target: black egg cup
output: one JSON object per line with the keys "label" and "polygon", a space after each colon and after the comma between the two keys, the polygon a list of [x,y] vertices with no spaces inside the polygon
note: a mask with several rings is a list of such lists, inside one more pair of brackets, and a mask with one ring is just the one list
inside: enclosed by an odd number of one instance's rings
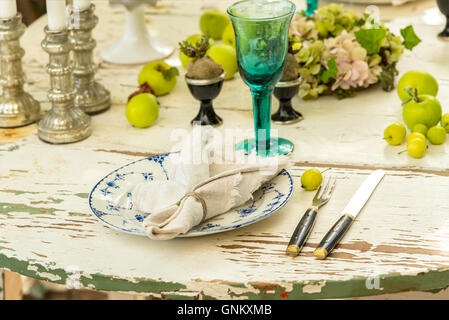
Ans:
{"label": "black egg cup", "polygon": [[446,18],[446,24],[444,30],[438,34],[438,36],[440,39],[448,41],[449,39],[449,4],[447,0],[437,0],[437,2],[439,9]]}
{"label": "black egg cup", "polygon": [[449,16],[446,16],[446,24],[444,30],[439,33],[438,34],[438,38],[440,38],[442,40],[449,41]]}
{"label": "black egg cup", "polygon": [[199,111],[197,115],[191,122],[192,125],[199,125],[203,126],[208,125],[213,126],[217,126],[221,125],[223,121],[221,117],[216,114],[213,105],[212,101],[218,96],[221,91],[226,73],[224,71],[220,76],[215,78],[198,80],[199,79],[191,79],[186,76],[185,79],[190,92],[194,98],[200,101],[200,107]]}
{"label": "black egg cup", "polygon": [[281,124],[290,124],[298,122],[304,119],[301,113],[293,109],[291,99],[299,93],[300,78],[294,80],[290,81],[278,82],[274,90],[274,95],[279,101],[279,107],[277,111],[273,114],[271,118],[274,123]]}

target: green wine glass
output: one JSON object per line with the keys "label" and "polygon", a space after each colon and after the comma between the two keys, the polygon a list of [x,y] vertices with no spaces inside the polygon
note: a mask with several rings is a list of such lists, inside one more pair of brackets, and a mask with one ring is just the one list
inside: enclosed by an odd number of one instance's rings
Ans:
{"label": "green wine glass", "polygon": [[318,0],[307,0],[307,6],[306,11],[305,11],[307,16],[309,16],[313,15],[315,11],[318,7]]}
{"label": "green wine glass", "polygon": [[296,9],[294,4],[287,0],[242,0],[231,5],[227,11],[234,27],[238,65],[240,74],[243,80],[250,88],[253,100],[255,132],[255,139],[246,140],[237,144],[236,150],[245,150],[249,155],[255,148],[258,156],[273,156],[293,152],[294,144],[286,139],[270,137],[271,105],[271,98],[275,85],[280,79],[287,50],[288,42],[288,31],[291,19]]}

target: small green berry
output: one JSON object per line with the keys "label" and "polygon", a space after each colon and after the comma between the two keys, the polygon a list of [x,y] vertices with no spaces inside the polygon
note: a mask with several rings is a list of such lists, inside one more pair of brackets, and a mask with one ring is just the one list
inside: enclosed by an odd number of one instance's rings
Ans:
{"label": "small green berry", "polygon": [[428,130],[427,137],[432,144],[437,145],[442,144],[446,139],[446,131],[443,127],[437,126],[433,126],[435,127],[432,127]]}
{"label": "small green berry", "polygon": [[422,124],[416,124],[413,128],[412,132],[418,132],[424,135],[425,136],[427,135],[428,129],[426,125]]}
{"label": "small green berry", "polygon": [[301,179],[301,184],[304,189],[308,191],[312,191],[318,189],[322,182],[322,175],[320,171],[316,169],[309,169],[302,174]]}

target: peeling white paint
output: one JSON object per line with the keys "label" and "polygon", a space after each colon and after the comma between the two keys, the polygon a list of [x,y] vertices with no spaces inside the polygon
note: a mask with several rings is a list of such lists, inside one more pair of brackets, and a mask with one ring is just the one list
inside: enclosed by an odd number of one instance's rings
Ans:
{"label": "peeling white paint", "polygon": [[302,289],[303,293],[312,294],[321,293],[322,288],[326,285],[326,281],[322,281],[316,284],[308,284],[303,286]]}
{"label": "peeling white paint", "polygon": [[51,281],[58,281],[62,279],[59,275],[51,274],[53,273],[43,272],[38,272],[36,273],[38,276]]}
{"label": "peeling white paint", "polygon": [[31,264],[27,266],[27,269],[31,271],[38,271],[38,267],[35,265],[31,265]]}

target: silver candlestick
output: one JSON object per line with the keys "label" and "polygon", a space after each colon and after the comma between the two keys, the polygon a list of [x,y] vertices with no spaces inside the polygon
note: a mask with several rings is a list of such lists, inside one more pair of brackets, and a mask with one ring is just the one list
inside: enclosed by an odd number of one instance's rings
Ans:
{"label": "silver candlestick", "polygon": [[56,144],[76,142],[88,137],[91,133],[91,122],[90,117],[74,104],[75,94],[73,76],[73,66],[70,59],[70,53],[73,47],[70,41],[68,30],[56,31],[50,31],[47,26],[45,29],[46,36],[42,43],[42,47],[49,55],[49,63],[47,66],[47,71],[50,76],[51,87],[48,94],[48,97],[52,104],[51,110],[47,112],[38,124],[38,134],[41,139],[47,142]]}
{"label": "silver candlestick", "polygon": [[23,126],[37,121],[40,115],[40,104],[29,94],[22,89],[25,82],[25,78],[22,66],[22,59],[25,52],[20,46],[19,40],[26,28],[22,22],[21,14],[17,14],[16,16],[9,19],[0,19],[0,84],[2,91],[0,98],[0,127],[6,128]]}
{"label": "silver candlestick", "polygon": [[94,62],[93,51],[96,46],[96,42],[92,37],[92,31],[98,23],[98,18],[94,13],[96,6],[92,3],[88,9],[81,11],[73,7],[70,9],[71,15],[70,22],[71,36],[71,40],[74,46],[73,52],[74,66],[74,77],[76,93],[75,101],[75,105],[79,107],[89,114],[95,114],[106,110],[111,106],[110,93],[102,85],[95,81],[95,75],[97,71],[97,67]]}

